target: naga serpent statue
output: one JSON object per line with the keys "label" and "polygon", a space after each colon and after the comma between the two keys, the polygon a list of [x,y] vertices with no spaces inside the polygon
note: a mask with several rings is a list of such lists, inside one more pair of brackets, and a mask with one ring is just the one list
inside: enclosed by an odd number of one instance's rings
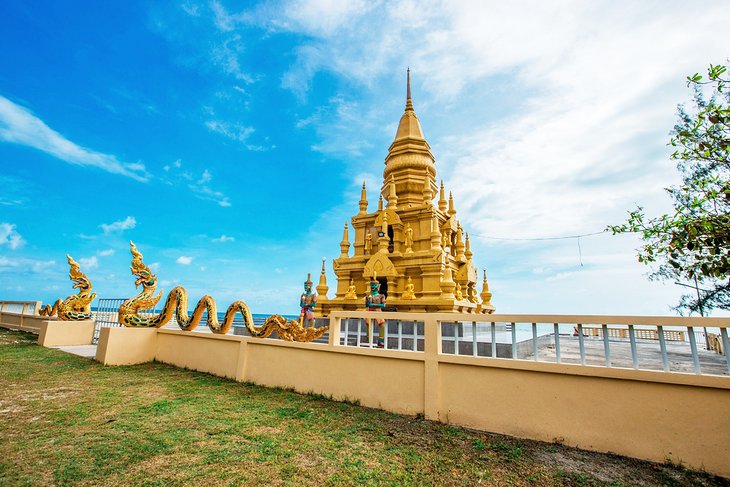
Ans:
{"label": "naga serpent statue", "polygon": [[328,326],[316,328],[303,326],[295,320],[288,320],[278,315],[269,316],[262,326],[255,326],[252,315],[247,305],[242,301],[235,301],[227,309],[222,323],[218,322],[216,303],[210,295],[203,296],[195,307],[191,316],[188,313],[188,302],[187,291],[181,286],[174,287],[168,295],[161,312],[155,315],[140,315],[137,311],[155,308],[163,293],[156,294],[157,277],[143,261],[143,256],[137,249],[134,243],[130,242],[130,249],[133,256],[131,268],[132,274],[138,277],[135,282],[136,287],[142,286],[142,293],[123,302],[118,311],[118,322],[128,327],[162,327],[171,320],[174,314],[180,328],[185,331],[190,331],[196,328],[202,318],[203,312],[207,310],[207,325],[212,332],[218,334],[226,334],[230,330],[236,313],[241,313],[245,326],[252,337],[267,338],[275,331],[283,339],[289,341],[308,342],[321,337],[328,330]]}
{"label": "naga serpent statue", "polygon": [[39,311],[39,316],[52,316],[57,315],[60,320],[71,321],[77,321],[86,320],[91,318],[90,304],[96,297],[96,293],[91,293],[92,284],[86,275],[81,271],[78,263],[69,255],[67,255],[68,262],[70,266],[69,278],[74,282],[73,288],[79,288],[78,294],[70,296],[63,300],[59,299],[52,305],[45,305]]}

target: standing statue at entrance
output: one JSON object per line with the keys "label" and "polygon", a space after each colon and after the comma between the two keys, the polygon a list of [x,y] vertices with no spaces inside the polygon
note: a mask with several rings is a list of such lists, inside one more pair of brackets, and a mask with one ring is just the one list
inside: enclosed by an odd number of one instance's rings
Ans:
{"label": "standing statue at entrance", "polygon": [[301,309],[299,319],[301,326],[314,326],[314,322],[315,318],[314,313],[314,308],[316,305],[317,295],[312,293],[312,287],[311,274],[308,274],[307,280],[304,284],[304,292],[300,297],[300,305]]}
{"label": "standing statue at entrance", "polygon": [[[381,312],[386,304],[386,296],[380,293],[380,284],[377,280],[377,275],[374,271],[373,275],[373,279],[370,283],[371,293],[365,297],[365,304],[368,311],[375,312]],[[379,349],[384,347],[384,330],[385,320],[381,318],[367,320],[368,336],[368,342],[370,342],[370,326],[375,321],[379,328],[378,341],[377,345]]]}
{"label": "standing statue at entrance", "polygon": [[406,255],[414,253],[413,252],[412,246],[413,244],[413,230],[410,225],[410,223],[406,223],[405,236],[405,246],[406,248],[405,253]]}

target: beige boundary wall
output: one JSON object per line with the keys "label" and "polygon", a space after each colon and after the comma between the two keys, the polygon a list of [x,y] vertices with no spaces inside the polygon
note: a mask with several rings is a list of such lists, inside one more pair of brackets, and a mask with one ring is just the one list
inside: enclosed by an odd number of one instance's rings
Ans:
{"label": "beige boundary wall", "polygon": [[33,315],[18,313],[0,312],[0,327],[28,332],[38,335],[38,344],[45,347],[63,346],[84,345],[92,344],[95,324],[93,320],[75,321],[66,321]]}
{"label": "beige boundary wall", "polygon": [[[386,312],[382,316],[425,321],[425,352],[396,351],[339,346],[333,333],[328,344],[298,343],[167,329],[103,328],[96,359],[107,365],[141,363],[154,360],[240,381],[322,394],[337,400],[359,401],[363,405],[406,414],[424,414],[426,418],[481,430],[546,441],[557,441],[589,450],[604,451],[660,462],[669,460],[730,478],[730,460],[727,456],[730,434],[730,377],[671,373],[441,354],[440,327],[437,320],[454,321],[454,315],[408,315]],[[334,312],[331,320],[336,330],[343,314]],[[369,315],[348,311],[347,316]]]}

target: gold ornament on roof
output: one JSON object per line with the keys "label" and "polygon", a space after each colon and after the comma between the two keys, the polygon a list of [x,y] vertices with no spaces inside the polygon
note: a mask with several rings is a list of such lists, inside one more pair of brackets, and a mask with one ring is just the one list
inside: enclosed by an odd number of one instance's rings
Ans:
{"label": "gold ornament on roof", "polygon": [[406,255],[414,253],[413,252],[412,246],[413,244],[413,230],[411,227],[410,223],[406,223],[405,236],[405,246],[406,248],[405,253]]}
{"label": "gold ornament on roof", "polygon": [[461,284],[457,283],[456,286],[456,291],[455,296],[457,300],[463,300],[464,298],[464,296],[462,290]]}
{"label": "gold ornament on roof", "polygon": [[350,285],[346,294],[345,295],[345,299],[352,300],[356,300],[357,298],[356,290],[353,279],[350,280]]}
{"label": "gold ornament on roof", "polygon": [[63,300],[59,299],[52,305],[46,305],[39,310],[40,316],[49,316],[57,315],[60,320],[69,321],[77,321],[91,319],[90,303],[95,299],[96,294],[91,292],[92,287],[92,283],[84,273],[80,271],[80,265],[68,254],[67,259],[70,266],[69,277],[74,283],[73,288],[78,288],[78,294],[70,296]]}
{"label": "gold ornament on roof", "polygon": [[118,322],[129,327],[161,327],[168,323],[174,315],[180,328],[185,331],[192,331],[198,326],[204,311],[207,311],[207,325],[212,332],[218,334],[226,334],[230,329],[236,314],[240,313],[250,336],[258,338],[268,338],[274,331],[284,340],[289,341],[308,342],[321,337],[328,330],[328,326],[317,328],[310,327],[304,328],[295,320],[288,320],[278,315],[269,316],[262,326],[255,326],[249,307],[242,301],[234,301],[227,309],[221,324],[218,320],[216,303],[211,296],[206,295],[198,302],[193,311],[192,316],[188,315],[188,299],[186,290],[180,285],[171,290],[159,314],[141,315],[137,311],[153,308],[161,298],[161,292],[155,296],[157,278],[143,261],[143,257],[134,244],[130,242],[131,252],[133,256],[131,271],[138,278],[135,282],[136,287],[142,285],[142,292],[136,296],[123,302],[118,311]]}
{"label": "gold ornament on roof", "polygon": [[409,275],[407,282],[406,287],[404,291],[401,296],[401,299],[406,300],[412,300],[416,299],[416,298],[414,290],[414,285],[410,276]]}

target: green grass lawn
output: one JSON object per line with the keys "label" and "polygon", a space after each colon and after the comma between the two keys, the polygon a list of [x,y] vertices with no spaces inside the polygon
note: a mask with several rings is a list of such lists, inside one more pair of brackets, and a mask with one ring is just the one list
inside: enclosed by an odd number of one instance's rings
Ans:
{"label": "green grass lawn", "polygon": [[356,484],[423,485],[728,485],[727,481],[674,466],[648,463],[607,454],[596,454],[559,445],[522,440],[465,429],[292,392],[249,385],[156,363],[122,367],[105,367],[93,361],[35,345],[35,336],[0,329],[0,485],[282,485],[351,485]]}

